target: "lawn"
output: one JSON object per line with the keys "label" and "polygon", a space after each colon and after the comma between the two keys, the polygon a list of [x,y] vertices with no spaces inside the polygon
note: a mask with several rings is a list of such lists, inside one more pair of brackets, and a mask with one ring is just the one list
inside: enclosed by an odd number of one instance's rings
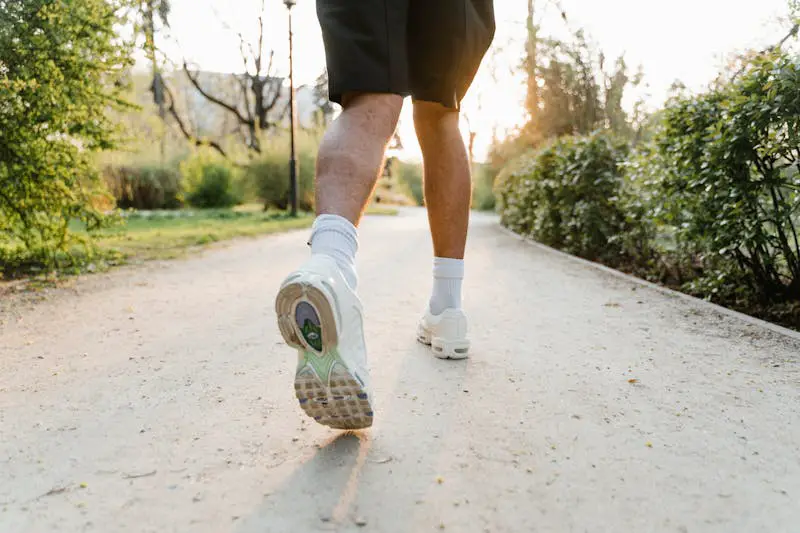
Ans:
{"label": "lawn", "polygon": [[[313,221],[311,213],[302,213],[297,217],[291,217],[284,212],[270,211],[264,212],[260,207],[247,205],[232,209],[202,210],[153,211],[131,212],[125,215],[123,224],[95,233],[95,239],[101,251],[113,254],[120,254],[127,261],[140,261],[152,259],[166,259],[180,256],[191,250],[204,245],[237,237],[252,237],[296,229],[309,228]],[[367,215],[396,215],[398,210],[381,206],[368,208]]]}
{"label": "lawn", "polygon": [[140,261],[154,259],[166,259],[180,256],[192,249],[212,243],[237,237],[256,236],[309,227],[314,219],[310,214],[302,214],[295,218],[284,213],[223,210],[186,210],[159,212],[135,212],[127,215],[123,224],[95,233],[95,241],[102,252],[119,253],[127,261]]}
{"label": "lawn", "polygon": [[[310,213],[301,213],[295,218],[282,211],[264,211],[259,205],[246,205],[230,209],[222,209],[155,211],[130,211],[121,213],[119,224],[90,233],[94,248],[76,244],[68,251],[59,251],[52,257],[45,260],[40,256],[29,253],[18,240],[0,245],[0,280],[19,278],[27,279],[40,278],[45,279],[84,272],[104,271],[115,265],[158,259],[168,259],[180,257],[212,243],[236,238],[260,236],[311,227],[314,216]],[[385,206],[373,206],[367,210],[367,215],[397,215],[397,209]],[[76,221],[69,226],[74,234],[87,236],[85,227]],[[44,266],[47,262],[54,266]]]}

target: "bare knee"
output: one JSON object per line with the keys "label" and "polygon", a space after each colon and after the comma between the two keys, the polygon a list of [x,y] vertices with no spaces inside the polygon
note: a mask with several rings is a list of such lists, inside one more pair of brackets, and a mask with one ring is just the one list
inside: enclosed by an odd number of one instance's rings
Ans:
{"label": "bare knee", "polygon": [[373,127],[388,131],[387,135],[392,135],[396,129],[403,103],[403,98],[399,95],[384,93],[346,93],[342,99],[344,114],[355,115],[363,115],[365,119],[372,123]]}
{"label": "bare knee", "polygon": [[415,127],[421,142],[430,137],[436,137],[458,131],[459,114],[457,110],[445,107],[437,103],[421,101],[416,101],[414,104],[414,119]]}

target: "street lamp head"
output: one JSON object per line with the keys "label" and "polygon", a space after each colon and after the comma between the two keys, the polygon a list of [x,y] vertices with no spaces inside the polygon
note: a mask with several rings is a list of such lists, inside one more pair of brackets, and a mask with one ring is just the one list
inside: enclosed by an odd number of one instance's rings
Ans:
{"label": "street lamp head", "polygon": [[286,5],[287,9],[290,9],[296,5],[296,0],[284,0],[284,4]]}

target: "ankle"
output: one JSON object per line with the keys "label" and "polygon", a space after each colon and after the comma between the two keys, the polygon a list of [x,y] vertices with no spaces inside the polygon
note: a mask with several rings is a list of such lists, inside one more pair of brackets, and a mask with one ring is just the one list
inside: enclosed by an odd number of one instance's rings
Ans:
{"label": "ankle", "polygon": [[464,261],[460,259],[443,258],[437,257],[434,260],[433,276],[434,280],[432,293],[429,305],[432,314],[438,315],[448,309],[461,309],[462,300],[461,297],[461,291],[464,274]]}
{"label": "ankle", "polygon": [[309,242],[313,256],[318,254],[327,256],[334,260],[348,284],[354,291],[357,287],[358,279],[355,262],[355,257],[358,247],[357,230],[353,224],[345,218],[335,215],[320,215],[314,222]]}

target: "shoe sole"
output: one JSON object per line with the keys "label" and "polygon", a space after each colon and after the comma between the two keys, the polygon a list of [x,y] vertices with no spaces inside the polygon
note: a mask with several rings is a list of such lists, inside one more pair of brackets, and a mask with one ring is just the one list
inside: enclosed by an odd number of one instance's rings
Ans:
{"label": "shoe sole", "polygon": [[449,341],[445,339],[437,337],[432,337],[429,333],[421,328],[418,332],[417,339],[420,343],[431,347],[434,356],[440,359],[457,360],[462,360],[469,357],[470,342],[466,339]]}
{"label": "shoe sole", "polygon": [[[368,394],[358,376],[350,371],[338,352],[338,339],[335,316],[329,296],[310,282],[296,281],[285,284],[278,293],[275,306],[280,331],[287,344],[297,349],[299,356],[294,385],[296,396],[301,407],[305,413],[319,423],[335,429],[353,430],[371,427],[373,420],[373,411]],[[297,306],[302,302],[306,302],[312,307],[319,320],[321,328],[321,351],[316,350],[308,344],[296,319]]]}

